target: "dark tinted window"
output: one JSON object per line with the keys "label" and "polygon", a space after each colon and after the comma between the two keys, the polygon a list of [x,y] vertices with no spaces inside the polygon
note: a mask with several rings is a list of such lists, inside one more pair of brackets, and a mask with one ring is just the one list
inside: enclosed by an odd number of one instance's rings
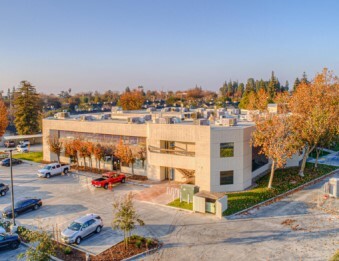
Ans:
{"label": "dark tinted window", "polygon": [[220,157],[233,157],[234,155],[234,143],[232,142],[228,143],[221,143],[220,146]]}
{"label": "dark tinted window", "polygon": [[25,203],[27,201],[22,200],[21,201],[17,201],[14,205],[17,209],[17,207],[22,207]]}
{"label": "dark tinted window", "polygon": [[94,222],[95,224],[95,220],[93,219],[92,219],[88,221],[88,224],[89,226],[93,224]]}
{"label": "dark tinted window", "polygon": [[221,171],[220,174],[220,185],[224,185],[233,184],[234,180],[234,174],[233,170],[231,171]]}

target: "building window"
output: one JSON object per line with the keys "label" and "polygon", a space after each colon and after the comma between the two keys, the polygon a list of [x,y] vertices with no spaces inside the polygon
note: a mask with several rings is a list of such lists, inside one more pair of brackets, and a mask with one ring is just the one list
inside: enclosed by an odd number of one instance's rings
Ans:
{"label": "building window", "polygon": [[234,143],[232,142],[228,143],[221,143],[220,146],[220,157],[233,157],[234,155]]}
{"label": "building window", "polygon": [[226,185],[233,184],[234,176],[234,171],[232,170],[230,171],[221,171],[220,174],[220,185]]}

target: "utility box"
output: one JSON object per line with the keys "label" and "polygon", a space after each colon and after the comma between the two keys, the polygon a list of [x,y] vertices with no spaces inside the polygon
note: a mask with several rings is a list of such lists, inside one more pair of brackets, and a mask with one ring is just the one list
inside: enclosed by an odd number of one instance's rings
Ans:
{"label": "utility box", "polygon": [[181,201],[187,202],[189,203],[193,202],[193,195],[199,192],[199,187],[194,185],[187,184],[183,184],[180,189]]}

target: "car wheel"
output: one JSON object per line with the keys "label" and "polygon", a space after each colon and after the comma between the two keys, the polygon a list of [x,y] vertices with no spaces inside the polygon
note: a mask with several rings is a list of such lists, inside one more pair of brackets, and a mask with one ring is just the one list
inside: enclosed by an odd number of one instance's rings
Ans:
{"label": "car wheel", "polygon": [[75,242],[78,246],[81,242],[81,238],[79,237],[77,237],[75,241]]}
{"label": "car wheel", "polygon": [[1,191],[1,196],[5,196],[6,194],[6,192],[5,191]]}
{"label": "car wheel", "polygon": [[108,187],[108,184],[105,184],[104,186],[104,190],[105,188],[107,191]]}
{"label": "car wheel", "polygon": [[97,227],[95,232],[98,233],[100,233],[102,228],[100,227],[102,226],[99,226]]}
{"label": "car wheel", "polygon": [[46,176],[46,178],[50,178],[51,177],[50,173],[47,173]]}
{"label": "car wheel", "polygon": [[124,177],[121,181],[121,183],[125,183],[125,179]]}
{"label": "car wheel", "polygon": [[35,206],[34,204],[33,210],[38,210],[39,209],[39,205],[37,203]]}
{"label": "car wheel", "polygon": [[13,242],[12,244],[11,242],[10,248],[13,249],[17,249],[19,245],[19,242]]}
{"label": "car wheel", "polygon": [[64,174],[67,174],[68,173],[68,169],[65,169],[64,172]]}

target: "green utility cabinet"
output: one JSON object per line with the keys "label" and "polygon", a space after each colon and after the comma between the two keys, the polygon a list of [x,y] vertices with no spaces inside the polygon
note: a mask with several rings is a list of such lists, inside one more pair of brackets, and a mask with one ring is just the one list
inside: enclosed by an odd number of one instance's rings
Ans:
{"label": "green utility cabinet", "polygon": [[183,184],[180,189],[181,201],[187,202],[189,203],[193,202],[193,195],[199,192],[199,187],[194,185],[188,184]]}

